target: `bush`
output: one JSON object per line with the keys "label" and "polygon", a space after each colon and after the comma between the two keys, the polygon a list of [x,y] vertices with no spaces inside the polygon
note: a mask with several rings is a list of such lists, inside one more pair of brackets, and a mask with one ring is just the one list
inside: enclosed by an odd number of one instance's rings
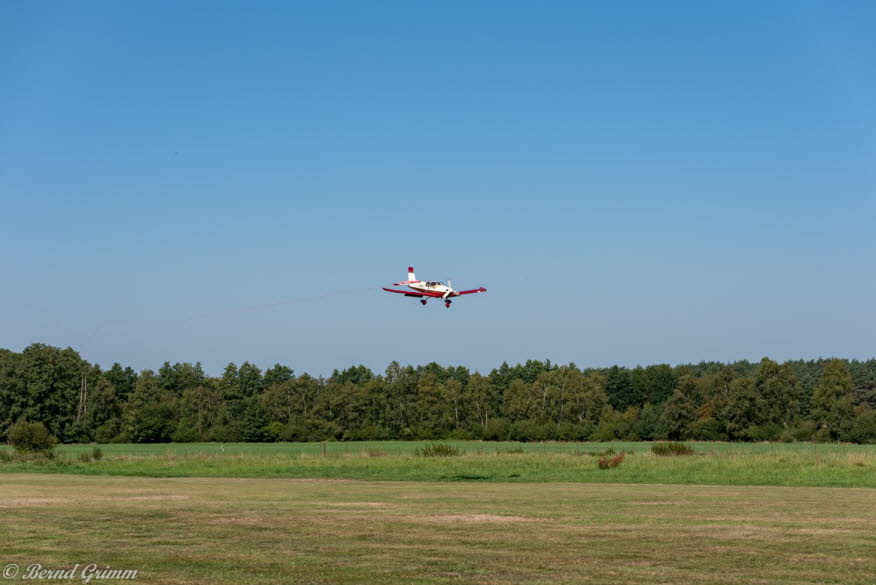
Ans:
{"label": "bush", "polygon": [[196,430],[190,425],[181,421],[177,426],[171,437],[172,442],[185,443],[198,441],[200,438]]}
{"label": "bush", "polygon": [[556,436],[556,430],[554,426],[549,424],[541,424],[528,420],[521,420],[512,424],[508,438],[512,440],[523,442],[553,440]]}
{"label": "bush", "polygon": [[482,430],[482,438],[485,440],[507,440],[511,426],[509,420],[502,418],[495,418],[489,420]]}
{"label": "bush", "polygon": [[813,435],[812,439],[814,442],[823,443],[833,442],[833,439],[829,430],[825,428],[821,428],[816,431]]}
{"label": "bush", "polygon": [[41,422],[33,423],[29,423],[25,421],[19,421],[9,427],[7,434],[9,443],[15,450],[20,452],[43,453],[51,452],[54,447],[57,443],[57,439],[52,435]]}
{"label": "bush", "polygon": [[794,425],[785,428],[778,437],[778,441],[785,443],[804,442],[812,440],[817,429],[814,421],[799,421]]}
{"label": "bush", "polygon": [[448,444],[442,443],[428,443],[420,449],[416,449],[416,455],[424,457],[445,457],[461,455],[461,450]]}
{"label": "bush", "polygon": [[116,444],[125,443],[131,443],[132,441],[130,434],[126,431],[122,431],[118,434],[112,438],[111,442]]}
{"label": "bush", "polygon": [[876,443],[876,410],[865,410],[856,416],[849,431],[848,438],[852,441],[858,443]]}
{"label": "bush", "polygon": [[694,451],[692,447],[683,443],[671,441],[672,442],[662,442],[652,445],[651,449],[653,453],[659,456],[671,456],[692,455]]}
{"label": "bush", "polygon": [[473,440],[474,436],[472,432],[466,429],[459,428],[453,430],[449,433],[448,438],[455,440]]}
{"label": "bush", "polygon": [[720,423],[711,417],[700,419],[694,422],[691,427],[691,436],[694,440],[707,441],[722,441],[727,440],[727,436],[722,430]]}
{"label": "bush", "polygon": [[266,425],[262,430],[262,434],[266,441],[273,442],[279,441],[284,429],[284,425],[276,420]]}
{"label": "bush", "polygon": [[598,462],[599,469],[608,469],[617,467],[624,461],[625,457],[625,452],[622,452],[610,458],[607,456],[601,457]]}
{"label": "bush", "polygon": [[618,437],[618,424],[614,421],[606,420],[602,420],[594,432],[590,436],[590,441],[603,442],[608,442],[616,440]]}
{"label": "bush", "polygon": [[746,435],[749,440],[757,442],[768,441],[775,441],[779,440],[784,430],[782,426],[776,423],[765,423],[761,425],[752,425],[746,429]]}
{"label": "bush", "polygon": [[557,429],[557,439],[563,441],[585,441],[587,440],[592,429],[583,425],[566,422],[562,422]]}
{"label": "bush", "polygon": [[100,425],[95,431],[94,438],[99,443],[108,443],[112,442],[114,437],[118,435],[121,429],[120,426],[120,422],[118,418],[113,418]]}
{"label": "bush", "polygon": [[212,442],[239,442],[241,439],[238,429],[230,425],[217,425],[210,428],[208,432],[208,440]]}
{"label": "bush", "polygon": [[497,455],[514,454],[524,454],[524,449],[520,446],[515,446],[513,447],[501,448],[497,448],[496,453]]}

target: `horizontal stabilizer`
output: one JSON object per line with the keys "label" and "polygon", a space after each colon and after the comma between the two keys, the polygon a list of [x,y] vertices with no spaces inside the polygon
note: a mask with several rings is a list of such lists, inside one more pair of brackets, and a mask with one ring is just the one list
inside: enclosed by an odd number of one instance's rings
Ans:
{"label": "horizontal stabilizer", "polygon": [[457,294],[461,295],[485,292],[488,290],[484,287],[480,287],[480,288],[463,291],[461,291]]}
{"label": "horizontal stabilizer", "polygon": [[391,289],[383,287],[383,290],[394,293],[404,294],[405,296],[418,297],[432,297],[437,298],[442,296],[442,293],[432,292],[414,292],[403,290],[399,290]]}

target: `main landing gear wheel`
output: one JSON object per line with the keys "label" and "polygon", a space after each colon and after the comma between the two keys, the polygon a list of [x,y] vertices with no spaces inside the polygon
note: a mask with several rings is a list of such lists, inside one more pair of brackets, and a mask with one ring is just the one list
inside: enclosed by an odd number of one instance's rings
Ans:
{"label": "main landing gear wheel", "polygon": [[421,298],[420,303],[425,306],[427,304],[427,300],[423,299],[422,300]]}

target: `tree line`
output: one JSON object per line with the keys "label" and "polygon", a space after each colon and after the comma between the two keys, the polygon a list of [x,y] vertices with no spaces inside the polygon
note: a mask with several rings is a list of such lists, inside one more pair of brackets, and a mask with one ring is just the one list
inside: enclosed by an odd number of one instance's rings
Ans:
{"label": "tree line", "polygon": [[797,360],[780,364],[766,357],[759,362],[711,362],[674,366],[587,368],[535,360],[511,366],[506,362],[486,375],[458,366],[390,364],[382,374],[361,365],[335,371],[327,378],[296,373],[281,363],[263,371],[251,363],[229,364],[220,377],[208,376],[199,363],[165,363],[157,370],[136,371],[116,363],[107,370],[86,361],[73,349],[34,344],[19,352],[0,349],[0,435],[17,421],[41,422],[63,442],[277,441],[425,439],[544,440],[649,440],[826,441],[876,442],[876,359],[864,361],[839,359]]}

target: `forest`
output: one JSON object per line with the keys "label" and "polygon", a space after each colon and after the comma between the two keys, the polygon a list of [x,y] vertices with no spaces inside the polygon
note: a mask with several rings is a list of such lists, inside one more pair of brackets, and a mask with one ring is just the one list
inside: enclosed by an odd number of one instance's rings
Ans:
{"label": "forest", "polygon": [[157,370],[138,371],[115,362],[108,370],[84,360],[76,350],[35,343],[18,352],[0,348],[0,435],[5,437],[8,427],[18,421],[41,422],[61,441],[111,443],[324,441],[328,440],[461,439],[543,441],[680,440],[876,442],[876,358],[864,361],[841,359],[793,360],[780,363],[765,357],[757,363],[746,361],[628,367],[584,368],[536,360],[514,365],[504,363],[485,375],[460,366],[389,364],[382,374],[361,365],[333,371],[329,377],[315,377],[278,363],[263,371],[251,363],[228,364],[220,377],[207,376],[199,363],[165,363]]}

